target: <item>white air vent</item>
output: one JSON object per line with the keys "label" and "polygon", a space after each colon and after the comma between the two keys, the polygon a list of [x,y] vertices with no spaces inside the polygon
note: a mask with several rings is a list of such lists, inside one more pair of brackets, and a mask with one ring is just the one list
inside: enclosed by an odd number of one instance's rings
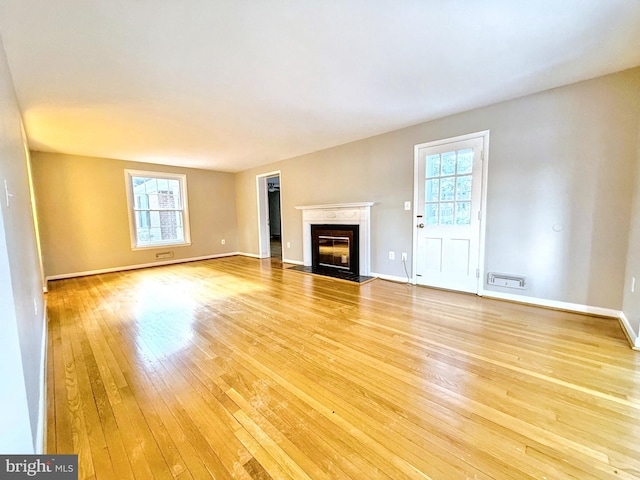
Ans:
{"label": "white air vent", "polygon": [[497,273],[489,272],[487,278],[487,283],[490,285],[494,285],[504,287],[522,289],[526,289],[526,278],[523,276],[509,274]]}
{"label": "white air vent", "polygon": [[167,251],[165,252],[160,252],[155,254],[155,257],[156,259],[173,258],[174,254],[173,255],[173,251]]}

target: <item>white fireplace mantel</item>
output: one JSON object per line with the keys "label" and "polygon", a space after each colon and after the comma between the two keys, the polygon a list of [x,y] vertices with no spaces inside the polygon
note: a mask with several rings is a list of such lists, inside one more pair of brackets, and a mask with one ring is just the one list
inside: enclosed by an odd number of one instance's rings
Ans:
{"label": "white fireplace mantel", "polygon": [[297,206],[295,208],[302,211],[303,221],[303,262],[305,266],[312,266],[311,228],[311,224],[359,225],[359,261],[360,275],[370,276],[371,250],[370,209],[374,202],[358,202],[352,203],[319,205]]}

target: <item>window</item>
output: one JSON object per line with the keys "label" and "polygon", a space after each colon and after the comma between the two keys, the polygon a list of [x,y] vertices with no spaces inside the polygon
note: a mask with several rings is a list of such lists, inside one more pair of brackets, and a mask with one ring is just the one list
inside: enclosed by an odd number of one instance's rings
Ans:
{"label": "window", "polygon": [[125,170],[125,175],[130,225],[132,249],[150,248],[171,245],[190,245],[190,237],[188,216],[186,175],[144,171]]}
{"label": "window", "polygon": [[471,203],[473,152],[471,148],[455,151],[427,156],[425,202],[425,220],[428,225],[469,225],[471,221]]}

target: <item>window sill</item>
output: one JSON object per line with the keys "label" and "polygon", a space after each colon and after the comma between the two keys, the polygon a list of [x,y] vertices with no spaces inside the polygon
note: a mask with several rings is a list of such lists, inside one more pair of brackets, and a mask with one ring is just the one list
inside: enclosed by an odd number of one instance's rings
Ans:
{"label": "window sill", "polygon": [[146,246],[131,246],[132,251],[146,250],[159,249],[163,249],[169,247],[183,247],[190,246],[193,244],[190,242],[185,242],[181,243],[171,243],[157,244]]}

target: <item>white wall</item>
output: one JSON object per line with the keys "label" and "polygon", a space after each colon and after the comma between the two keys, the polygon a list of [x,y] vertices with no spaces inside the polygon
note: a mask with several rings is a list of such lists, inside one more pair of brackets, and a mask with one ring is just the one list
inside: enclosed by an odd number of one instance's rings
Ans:
{"label": "white wall", "polygon": [[[33,453],[40,450],[39,426],[43,420],[41,413],[43,386],[41,381],[44,365],[42,348],[45,331],[44,300],[28,176],[28,152],[25,148],[20,114],[3,46],[0,39],[0,286],[0,453]],[[5,180],[11,195],[8,206],[5,195]]]}
{"label": "white wall", "polygon": [[412,252],[413,214],[403,210],[403,202],[413,198],[413,147],[417,144],[490,129],[489,167],[487,201],[485,270],[525,275],[529,281],[527,290],[511,290],[485,285],[485,289],[555,301],[617,310],[621,309],[634,181],[632,175],[637,155],[637,134],[640,121],[640,68],[622,72],[520,98],[242,172],[236,178],[240,252],[258,253],[255,190],[255,175],[280,169],[284,244],[291,242],[291,248],[283,250],[286,259],[302,261],[302,222],[296,205],[372,201],[372,272],[400,277],[404,276],[401,262],[388,260],[387,251]]}

